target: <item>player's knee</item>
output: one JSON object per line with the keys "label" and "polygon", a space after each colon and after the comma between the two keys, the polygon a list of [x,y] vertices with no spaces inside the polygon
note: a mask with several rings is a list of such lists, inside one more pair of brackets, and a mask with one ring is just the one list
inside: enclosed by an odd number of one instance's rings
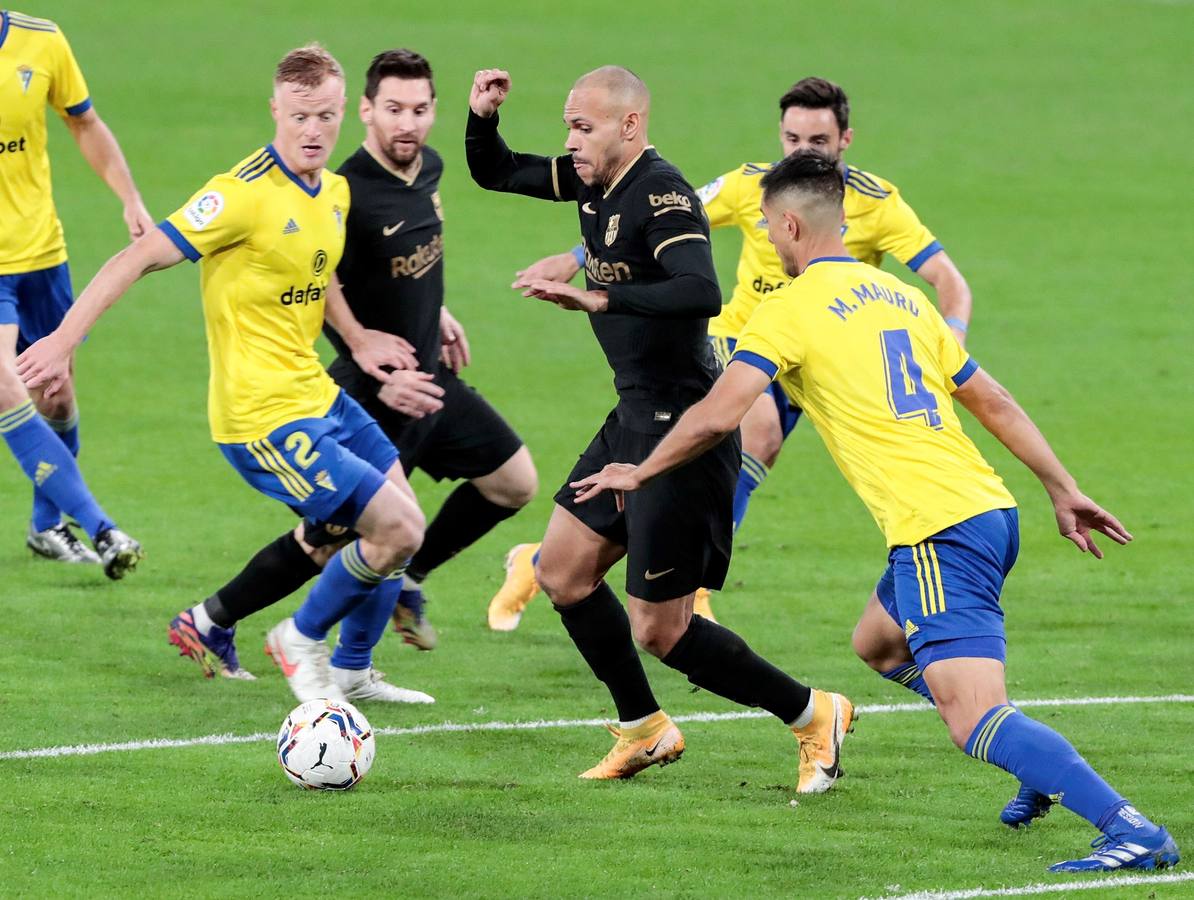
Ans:
{"label": "player's knee", "polygon": [[641,649],[655,657],[661,659],[669,653],[683,635],[686,626],[680,626],[677,622],[652,618],[637,618],[632,620],[632,632],[636,643]]}
{"label": "player's knee", "polygon": [[538,492],[538,475],[528,450],[523,445],[512,458],[494,473],[474,482],[479,492],[490,502],[508,509],[520,509],[530,503]]}
{"label": "player's knee", "polygon": [[783,445],[783,434],[778,428],[764,427],[757,427],[743,433],[743,452],[747,453],[759,460],[769,468],[775,464]]}
{"label": "player's knee", "polygon": [[859,622],[852,635],[852,646],[857,656],[869,667],[879,673],[887,672],[911,660],[911,655],[902,639],[898,644],[893,644],[874,632],[865,622]]}
{"label": "player's knee", "polygon": [[535,565],[535,578],[540,587],[556,606],[569,606],[578,603],[593,593],[597,587],[597,583],[590,583],[577,579],[575,574],[562,567],[552,565],[550,560],[545,563],[542,556]]}
{"label": "player's knee", "polygon": [[35,404],[40,414],[47,418],[57,420],[66,420],[75,412],[75,404],[72,386],[68,383],[53,396],[48,398],[41,396],[37,397]]}
{"label": "player's knee", "polygon": [[4,411],[23,403],[28,399],[28,394],[15,369],[15,365],[11,363],[0,367],[0,411]]}

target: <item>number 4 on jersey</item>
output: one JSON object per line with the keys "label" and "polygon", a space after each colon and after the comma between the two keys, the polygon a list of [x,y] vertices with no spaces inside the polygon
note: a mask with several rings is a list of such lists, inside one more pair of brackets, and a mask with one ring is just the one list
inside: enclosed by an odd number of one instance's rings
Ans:
{"label": "number 4 on jersey", "polygon": [[911,340],[907,329],[884,330],[881,334],[882,347],[886,368],[888,401],[897,421],[920,418],[936,430],[943,427],[936,396],[925,387],[920,366],[913,357]]}

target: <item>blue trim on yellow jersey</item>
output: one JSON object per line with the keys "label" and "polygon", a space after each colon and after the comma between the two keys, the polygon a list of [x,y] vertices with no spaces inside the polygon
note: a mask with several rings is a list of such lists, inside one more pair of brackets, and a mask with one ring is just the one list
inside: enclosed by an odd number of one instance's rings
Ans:
{"label": "blue trim on yellow jersey", "polygon": [[69,115],[73,117],[79,116],[85,113],[92,108],[92,101],[89,96],[79,103],[72,106],[66,107],[65,111]]}
{"label": "blue trim on yellow jersey", "polygon": [[847,166],[845,171],[844,182],[860,193],[875,199],[884,199],[890,196],[890,192],[860,170],[854,167]]}
{"label": "blue trim on yellow jersey", "polygon": [[285,175],[311,197],[317,197],[322,187],[322,181],[313,188],[309,187],[302,179],[287,167],[271,143],[264,148],[270,154],[277,165]]}
{"label": "blue trim on yellow jersey", "polygon": [[0,11],[0,47],[2,47],[8,34],[9,26],[9,19],[7,11]]}
{"label": "blue trim on yellow jersey", "polygon": [[268,155],[264,147],[258,154],[251,159],[235,173],[235,177],[241,177],[254,167],[266,159]]}
{"label": "blue trim on yellow jersey", "polygon": [[762,165],[752,163],[748,163],[743,166],[742,174],[744,176],[765,175],[774,167],[775,163]]}
{"label": "blue trim on yellow jersey", "polygon": [[51,20],[40,19],[9,12],[9,20],[13,26],[27,30],[53,33],[58,30],[56,25]]}
{"label": "blue trim on yellow jersey", "polygon": [[242,180],[246,182],[250,182],[262,176],[271,170],[275,165],[274,159],[267,155],[261,161],[253,166],[252,169],[238,176]]}
{"label": "blue trim on yellow jersey", "polygon": [[192,262],[198,261],[202,255],[178,230],[174,225],[167,220],[163,220],[157,226],[186,257]]}
{"label": "blue trim on yellow jersey", "polygon": [[968,357],[966,362],[963,366],[951,379],[956,386],[960,387],[970,379],[980,367],[979,365],[972,357]]}
{"label": "blue trim on yellow jersey", "polygon": [[847,255],[848,256],[831,256],[814,258],[806,265],[806,269],[814,264],[826,262],[840,262],[857,263],[860,261],[855,258]]}
{"label": "blue trim on yellow jersey", "polygon": [[763,372],[771,379],[775,378],[778,371],[778,366],[770,360],[756,353],[749,351],[736,351],[731,358],[729,362],[739,361],[743,362],[756,368]]}
{"label": "blue trim on yellow jersey", "polygon": [[923,249],[907,262],[907,266],[911,271],[915,272],[929,259],[944,249],[939,241],[935,240]]}

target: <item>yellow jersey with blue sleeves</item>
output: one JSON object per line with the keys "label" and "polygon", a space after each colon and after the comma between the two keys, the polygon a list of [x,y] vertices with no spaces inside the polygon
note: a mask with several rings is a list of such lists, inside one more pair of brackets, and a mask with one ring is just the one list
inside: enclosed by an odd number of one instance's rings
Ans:
{"label": "yellow jersey with blue sleeves", "polygon": [[215,176],[182,207],[158,226],[189,259],[198,262],[210,360],[209,417],[213,439],[220,443],[245,443],[263,438],[280,425],[302,418],[324,416],[340,390],[322,367],[314,346],[324,324],[324,302],[329,281],[342,256],[350,197],[347,179],[325,169],[318,187],[312,188],[287,168],[272,146],[265,146],[226,173]]}
{"label": "yellow jersey with blue sleeves", "polygon": [[[737,281],[730,299],[718,316],[710,321],[709,333],[715,337],[737,337],[762,299],[790,281],[767,235],[767,225],[760,208],[762,197],[761,180],[773,164],[747,163],[697,190],[713,228],[737,226],[743,234],[743,245],[737,268]],[[842,239],[853,257],[874,266],[879,266],[885,253],[890,254],[914,271],[943,248],[890,182],[855,167],[843,164],[845,222]]]}
{"label": "yellow jersey with blue sleeves", "polygon": [[62,117],[81,115],[91,108],[87,85],[65,37],[54,22],[5,10],[0,13],[0,223],[0,275],[28,273],[61,265],[67,258],[63,232],[53,201],[45,113],[48,104]]}
{"label": "yellow jersey with blue sleeves", "polygon": [[923,292],[890,274],[849,257],[828,257],[813,261],[801,275],[760,303],[739,338],[732,361],[754,365],[772,377],[811,419],[840,470],[870,510],[890,546],[911,545],[980,513],[1015,506],[1015,499],[964,432],[954,410],[951,394],[978,370]]}

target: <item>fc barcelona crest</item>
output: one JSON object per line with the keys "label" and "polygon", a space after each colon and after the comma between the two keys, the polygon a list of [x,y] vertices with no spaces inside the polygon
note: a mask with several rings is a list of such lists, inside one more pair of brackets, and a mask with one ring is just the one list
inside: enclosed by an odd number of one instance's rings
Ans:
{"label": "fc barcelona crest", "polygon": [[620,214],[614,214],[608,219],[605,235],[605,243],[607,247],[612,245],[615,241],[617,237],[620,220]]}

